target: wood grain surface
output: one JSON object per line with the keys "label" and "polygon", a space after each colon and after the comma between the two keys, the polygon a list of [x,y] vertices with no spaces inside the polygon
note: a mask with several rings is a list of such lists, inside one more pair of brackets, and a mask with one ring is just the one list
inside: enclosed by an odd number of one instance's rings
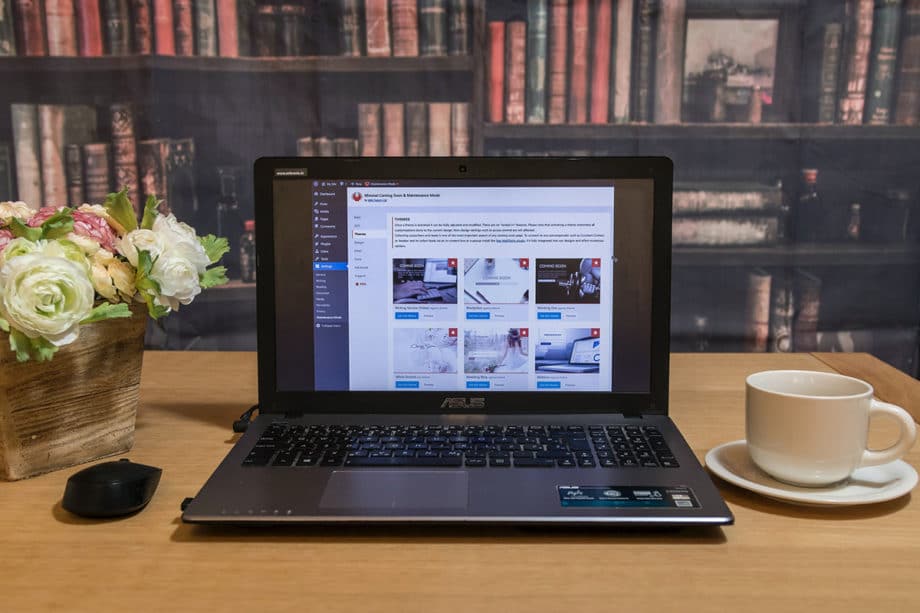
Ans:
{"label": "wood grain surface", "polygon": [[[0,483],[0,546],[4,559],[0,582],[3,611],[55,610],[78,611],[424,611],[578,611],[651,610],[674,611],[920,611],[917,564],[920,559],[920,508],[910,497],[862,508],[813,509],[772,502],[723,483],[718,484],[736,517],[736,524],[722,529],[650,531],[608,531],[487,528],[408,528],[219,529],[181,524],[179,505],[184,497],[194,495],[234,442],[230,422],[257,399],[254,353],[146,353],[135,447],[127,457],[165,469],[158,491],[147,510],[122,520],[84,521],[60,509],[60,498],[70,469],[15,483]],[[743,438],[743,384],[746,374],[772,368],[831,369],[809,354],[677,355],[672,358],[671,413],[700,458],[717,444]],[[906,459],[916,467],[920,461],[916,448]],[[882,429],[875,438],[891,436]]]}

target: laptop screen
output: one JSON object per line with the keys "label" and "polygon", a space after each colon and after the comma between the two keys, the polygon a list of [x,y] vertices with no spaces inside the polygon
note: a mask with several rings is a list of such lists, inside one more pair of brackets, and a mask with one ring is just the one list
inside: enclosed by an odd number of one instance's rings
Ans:
{"label": "laptop screen", "polygon": [[279,391],[327,391],[648,392],[650,380],[652,181],[647,179],[611,180],[405,180],[275,177],[274,202],[277,380]]}

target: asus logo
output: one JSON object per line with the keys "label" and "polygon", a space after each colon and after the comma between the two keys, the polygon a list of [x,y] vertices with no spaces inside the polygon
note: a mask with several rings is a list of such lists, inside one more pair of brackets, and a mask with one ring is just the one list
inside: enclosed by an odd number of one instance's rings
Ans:
{"label": "asus logo", "polygon": [[485,398],[481,397],[474,397],[470,398],[460,397],[446,397],[440,406],[440,408],[457,409],[481,409],[485,407]]}

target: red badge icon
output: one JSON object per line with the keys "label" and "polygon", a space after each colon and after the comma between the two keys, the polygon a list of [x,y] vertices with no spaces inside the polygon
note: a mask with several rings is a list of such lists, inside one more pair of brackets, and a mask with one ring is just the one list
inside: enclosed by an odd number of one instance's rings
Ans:
{"label": "red badge icon", "polygon": [[599,338],[600,336],[600,329],[598,328],[592,328],[591,331],[591,337],[595,338]]}
{"label": "red badge icon", "polygon": [[448,258],[448,267],[455,268],[458,266],[458,259],[456,258]]}
{"label": "red badge icon", "polygon": [[359,192],[354,192],[352,196],[353,200],[356,202],[360,202],[362,198],[362,194]]}
{"label": "red badge icon", "polygon": [[529,258],[520,258],[519,261],[519,266],[521,269],[528,270],[529,268]]}
{"label": "red badge icon", "polygon": [[457,338],[458,334],[458,328],[449,328],[448,331],[449,337]]}
{"label": "red badge icon", "polygon": [[595,268],[599,268],[601,265],[601,259],[599,258],[593,258],[592,261],[592,267]]}
{"label": "red badge icon", "polygon": [[529,329],[527,328],[520,328],[519,330],[521,338],[522,337],[528,337],[529,335]]}

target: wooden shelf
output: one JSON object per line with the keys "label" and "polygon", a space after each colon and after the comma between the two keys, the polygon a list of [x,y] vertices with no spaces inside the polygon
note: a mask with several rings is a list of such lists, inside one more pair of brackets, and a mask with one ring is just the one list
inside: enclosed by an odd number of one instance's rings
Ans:
{"label": "wooden shelf", "polygon": [[133,56],[76,57],[0,57],[0,73],[27,72],[37,77],[46,76],[60,72],[180,71],[197,72],[285,73],[382,73],[473,72],[473,60],[471,56],[415,57],[355,57],[333,56],[289,57],[242,57],[238,58],[187,56]]}
{"label": "wooden shelf", "polygon": [[897,125],[769,124],[677,124],[670,125],[642,124],[532,124],[528,125],[487,123],[484,127],[485,139],[522,140],[604,141],[611,140],[680,140],[703,139],[730,140],[771,140],[842,141],[857,140],[920,141],[920,127]]}
{"label": "wooden shelf", "polygon": [[673,268],[688,267],[807,266],[865,266],[920,265],[920,246],[903,244],[899,245],[806,244],[793,246],[745,247],[677,247],[672,250],[672,264]]}

